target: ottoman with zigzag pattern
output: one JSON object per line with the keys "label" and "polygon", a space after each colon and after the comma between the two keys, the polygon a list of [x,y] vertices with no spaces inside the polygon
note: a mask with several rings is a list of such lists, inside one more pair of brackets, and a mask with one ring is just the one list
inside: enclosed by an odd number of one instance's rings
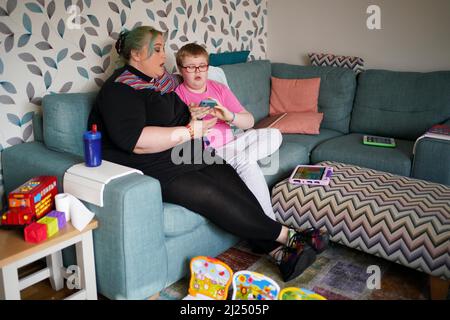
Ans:
{"label": "ottoman with zigzag pattern", "polygon": [[386,259],[444,279],[450,279],[450,187],[443,185],[345,164],[325,161],[318,164],[333,167],[334,171],[329,186],[291,185],[287,179],[275,185],[272,191],[272,204],[278,221],[296,228],[313,227],[326,227],[330,235],[330,240]]}

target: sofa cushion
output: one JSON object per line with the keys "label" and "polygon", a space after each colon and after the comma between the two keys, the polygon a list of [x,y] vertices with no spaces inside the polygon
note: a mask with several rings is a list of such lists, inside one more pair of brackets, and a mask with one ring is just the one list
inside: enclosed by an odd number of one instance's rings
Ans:
{"label": "sofa cushion", "polygon": [[444,121],[450,118],[450,71],[445,71],[425,73],[413,72],[399,72],[383,70],[368,70],[359,75],[354,107],[350,126],[351,132],[364,133],[391,137],[409,140],[414,140],[422,134],[433,125]]}
{"label": "sofa cushion", "polygon": [[352,69],[355,73],[359,73],[364,70],[364,61],[362,58],[353,56],[347,56],[337,55],[325,53],[309,53],[308,55],[312,66],[323,66],[342,67]]}
{"label": "sofa cushion", "polygon": [[302,79],[280,79],[272,76],[271,81],[270,108],[269,114],[272,115],[288,112],[317,112],[318,108],[318,100],[320,85],[320,78]]}
{"label": "sofa cushion", "polygon": [[320,128],[332,129],[344,133],[348,133],[351,114],[356,86],[356,75],[352,70],[344,68],[309,66],[302,66],[279,63],[272,63],[272,77],[288,79],[301,79],[321,77],[318,105],[318,111],[324,113],[324,118]]}
{"label": "sofa cushion", "polygon": [[362,144],[363,134],[349,134],[329,140],[319,145],[312,151],[311,158],[311,162],[314,163],[327,160],[340,162],[392,173],[409,177],[412,164],[412,153],[414,142],[405,140],[396,139],[396,148],[391,148],[375,147]]}
{"label": "sofa cushion", "polygon": [[311,112],[292,112],[288,113],[285,113],[283,117],[274,123],[269,127],[279,129],[283,133],[288,133],[309,134],[318,135],[320,132],[320,125],[322,121],[323,117],[323,113]]}
{"label": "sofa cushion", "polygon": [[33,124],[33,129],[34,141],[44,142],[43,141],[43,118],[42,114],[38,113],[34,113],[32,122]]}
{"label": "sofa cushion", "polygon": [[275,153],[259,162],[265,176],[266,181],[270,187],[282,179],[290,175],[293,169],[300,164],[310,164],[310,152],[315,146],[321,142],[342,135],[339,132],[327,129],[322,129],[319,135],[283,134],[283,141],[279,150]]}
{"label": "sofa cushion", "polygon": [[92,92],[88,93],[54,94],[43,97],[43,135],[45,145],[50,149],[62,152],[67,152],[78,155],[83,155],[83,134],[87,129],[87,123],[90,111],[95,100],[97,92]]}
{"label": "sofa cushion", "polygon": [[231,52],[215,53],[211,53],[209,56],[209,64],[212,66],[219,66],[233,64],[244,63],[247,61],[250,51],[246,50],[248,51],[237,51]]}
{"label": "sofa cushion", "polygon": [[337,137],[342,136],[342,133],[334,130],[326,129],[321,129],[320,134],[318,135],[313,135],[291,134],[283,134],[283,142],[290,143],[294,143],[303,146],[307,150],[309,155],[314,148],[321,143],[326,141]]}
{"label": "sofa cushion", "polygon": [[244,63],[221,66],[225,73],[230,88],[247,111],[252,113],[257,122],[269,114],[269,106],[270,88],[271,66],[269,60],[261,60]]}
{"label": "sofa cushion", "polygon": [[164,219],[164,234],[169,237],[178,236],[192,231],[202,224],[206,223],[207,220],[202,216],[187,209],[179,205],[168,203],[163,203]]}

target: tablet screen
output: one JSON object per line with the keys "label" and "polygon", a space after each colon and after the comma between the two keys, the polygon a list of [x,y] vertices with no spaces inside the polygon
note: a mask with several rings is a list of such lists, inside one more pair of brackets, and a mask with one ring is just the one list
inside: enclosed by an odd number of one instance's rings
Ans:
{"label": "tablet screen", "polygon": [[317,180],[321,180],[323,176],[325,169],[326,168],[316,167],[299,167],[295,173],[293,179],[298,179]]}

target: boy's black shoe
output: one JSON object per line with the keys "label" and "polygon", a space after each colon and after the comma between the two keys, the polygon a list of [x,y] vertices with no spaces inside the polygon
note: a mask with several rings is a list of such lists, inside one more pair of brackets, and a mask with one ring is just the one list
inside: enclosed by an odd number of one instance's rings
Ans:
{"label": "boy's black shoe", "polygon": [[281,258],[278,262],[283,281],[286,282],[291,280],[302,274],[306,268],[307,268],[315,261],[316,257],[316,252],[308,245],[304,243],[297,242],[294,246],[286,246],[282,248],[282,254]]}
{"label": "boy's black shoe", "polygon": [[297,231],[293,236],[293,241],[302,243],[306,243],[315,250],[318,255],[327,249],[329,245],[329,233],[324,229],[320,229],[310,228],[302,231]]}

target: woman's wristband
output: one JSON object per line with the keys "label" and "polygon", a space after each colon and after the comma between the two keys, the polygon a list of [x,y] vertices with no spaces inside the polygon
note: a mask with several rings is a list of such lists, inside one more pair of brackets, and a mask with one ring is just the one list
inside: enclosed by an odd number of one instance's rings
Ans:
{"label": "woman's wristband", "polygon": [[191,139],[195,138],[194,137],[194,131],[193,127],[189,124],[188,123],[185,127],[188,129],[190,136]]}

